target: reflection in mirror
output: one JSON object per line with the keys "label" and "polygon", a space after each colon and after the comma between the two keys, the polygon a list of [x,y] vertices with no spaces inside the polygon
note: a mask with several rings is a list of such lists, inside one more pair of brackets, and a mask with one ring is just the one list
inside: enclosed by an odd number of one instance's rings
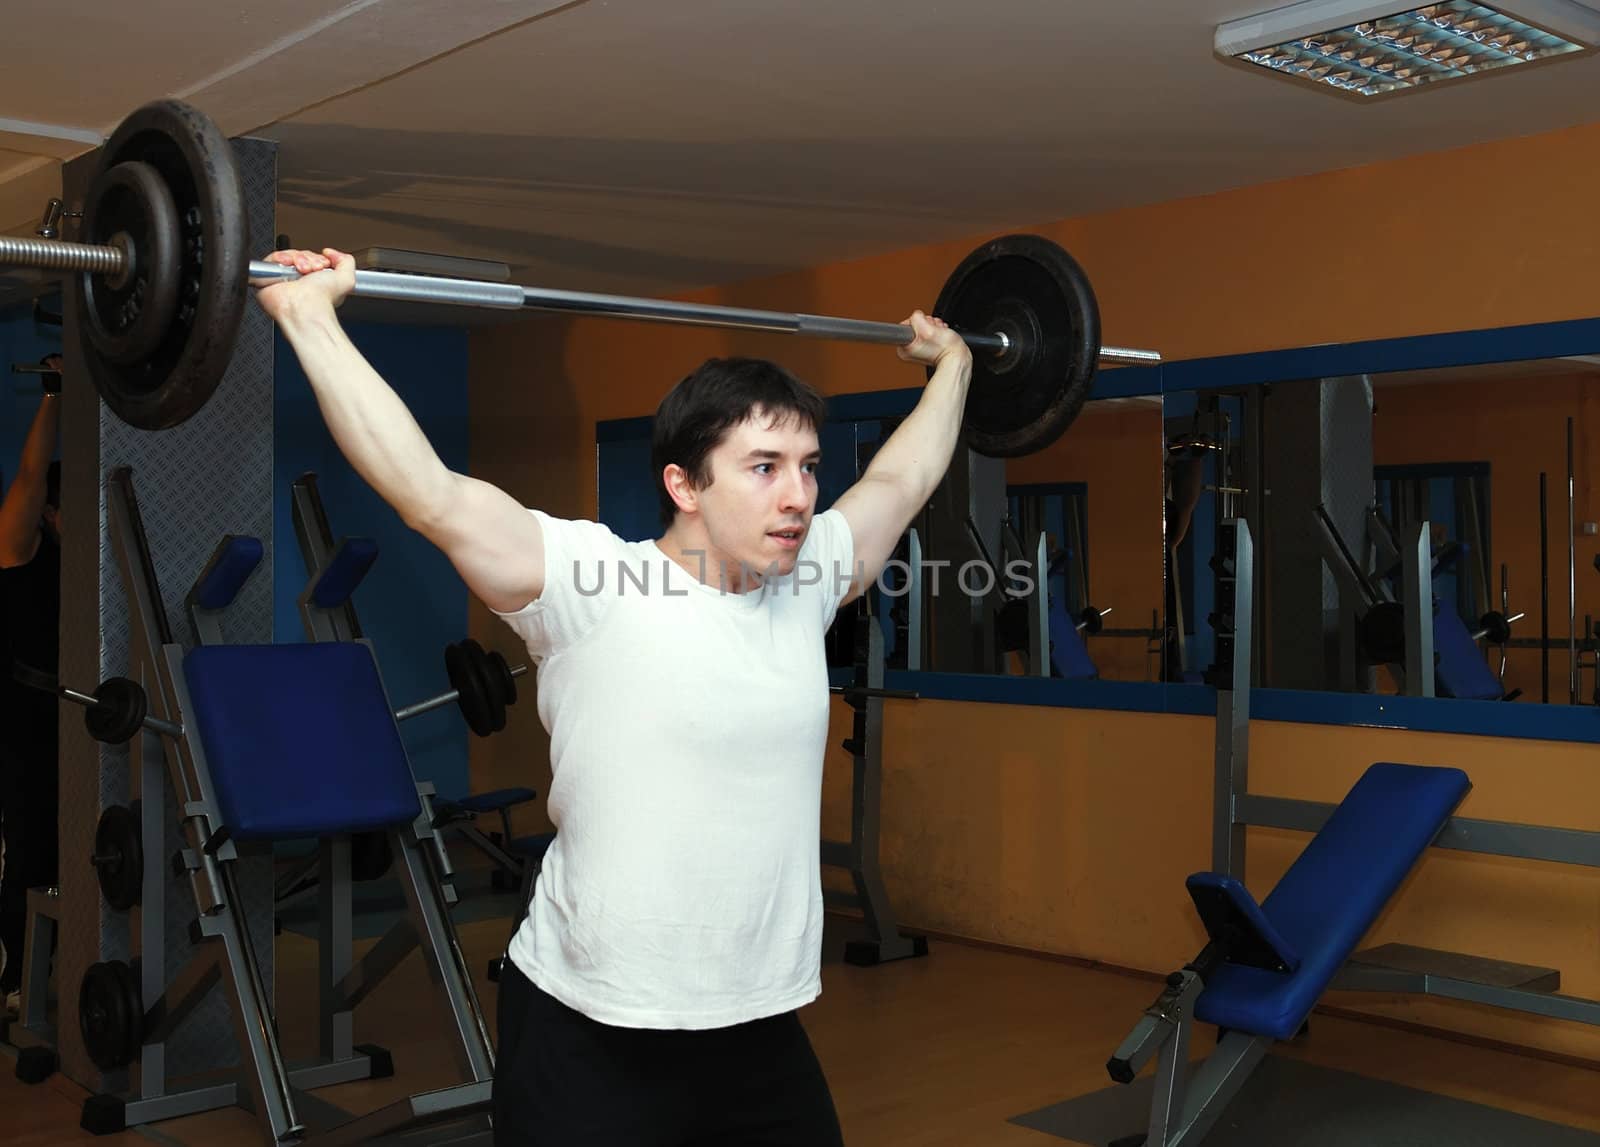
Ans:
{"label": "reflection in mirror", "polygon": [[1596,702],[1594,621],[1600,588],[1588,474],[1592,387],[1600,373],[1600,359],[1570,358],[1283,382],[1165,396],[1174,600],[1168,658],[1186,680],[1207,680],[1214,638],[1210,617],[1217,573],[1211,566],[1219,520],[1246,516],[1257,539],[1256,628],[1253,657],[1258,685],[1281,688],[1550,703]]}
{"label": "reflection in mirror", "polygon": [[[1161,402],[1158,396],[1091,401],[1056,444],[1032,456],[998,460],[961,450],[933,499],[918,516],[879,583],[873,607],[883,624],[887,668],[1018,676],[1143,681],[1160,679],[1162,580]],[[868,419],[828,427],[822,441],[828,483],[845,482],[833,462],[842,453],[855,459],[848,478],[861,474],[895,421]],[[830,665],[851,664],[850,629],[836,622],[830,645]]]}

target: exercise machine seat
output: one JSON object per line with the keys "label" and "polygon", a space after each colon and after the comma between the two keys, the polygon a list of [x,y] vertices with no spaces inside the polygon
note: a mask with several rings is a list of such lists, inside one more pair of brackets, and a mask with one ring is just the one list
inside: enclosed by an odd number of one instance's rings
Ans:
{"label": "exercise machine seat", "polygon": [[422,809],[407,755],[369,647],[356,641],[296,644],[199,646],[186,653],[183,669],[191,703],[189,717],[197,729],[215,791],[221,823],[233,840],[276,840],[350,833],[394,827],[416,820]]}
{"label": "exercise machine seat", "polygon": [[1455,768],[1380,763],[1370,766],[1260,906],[1260,914],[1286,950],[1299,956],[1299,966],[1289,973],[1231,963],[1219,967],[1195,1003],[1195,1017],[1219,1027],[1282,1040],[1294,1037],[1322,993],[1472,786],[1465,772]]}

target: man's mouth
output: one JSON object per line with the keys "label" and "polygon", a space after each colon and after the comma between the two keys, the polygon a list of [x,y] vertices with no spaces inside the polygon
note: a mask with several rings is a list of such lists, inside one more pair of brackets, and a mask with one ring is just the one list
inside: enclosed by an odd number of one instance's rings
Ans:
{"label": "man's mouth", "polygon": [[791,548],[797,548],[804,536],[805,531],[803,527],[791,527],[780,530],[769,532],[768,536],[776,541],[781,545]]}

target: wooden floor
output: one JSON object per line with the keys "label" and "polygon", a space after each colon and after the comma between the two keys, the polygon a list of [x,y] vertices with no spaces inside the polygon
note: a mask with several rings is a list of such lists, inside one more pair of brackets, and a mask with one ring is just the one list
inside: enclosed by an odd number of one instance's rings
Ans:
{"label": "wooden floor", "polygon": [[[1006,1123],[1008,1118],[1108,1085],[1102,1064],[1158,990],[1152,981],[936,939],[929,958],[865,969],[830,961],[824,968],[824,996],[803,1015],[835,1094],[848,1143],[855,1147],[1061,1147],[1066,1141]],[[1286,1054],[1545,1119],[1600,1132],[1600,1073],[1339,1018],[1319,1017],[1312,1035]],[[397,1096],[456,1083],[453,1064],[432,1040],[441,1013],[415,954],[357,1012],[357,1041],[385,1044],[395,1056],[396,1077],[320,1090],[318,1094],[352,1111],[368,1111]],[[193,1147],[262,1142],[255,1123],[238,1108],[163,1122],[148,1135],[135,1131],[97,1139],[77,1129],[83,1090],[59,1075],[37,1088],[16,1082],[9,1059],[0,1055],[0,1143],[20,1147],[50,1144],[175,1142]],[[291,1059],[309,1051],[315,1030],[308,1006],[315,964],[313,942],[286,931],[278,940],[278,995],[285,1050]],[[505,939],[504,920],[464,925],[460,934],[471,965],[480,972]],[[480,980],[479,995],[492,1016],[496,988]],[[1197,1054],[1209,1047],[1208,1038],[1196,1036]]]}

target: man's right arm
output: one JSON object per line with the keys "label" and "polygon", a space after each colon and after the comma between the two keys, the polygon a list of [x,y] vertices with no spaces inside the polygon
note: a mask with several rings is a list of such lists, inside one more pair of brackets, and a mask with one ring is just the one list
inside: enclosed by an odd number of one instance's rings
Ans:
{"label": "man's right arm", "polygon": [[329,271],[327,257],[297,258],[307,253],[279,253],[274,260],[298,267],[307,278],[261,289],[257,300],[276,321],[299,358],[334,441],[355,470],[408,524],[445,552],[471,591],[490,608],[503,613],[516,612],[541,595],[544,584],[543,534],[534,515],[497,487],[452,471],[443,464],[404,403],[357,350],[340,325],[333,310],[354,282],[353,260],[335,254]]}
{"label": "man's right arm", "polygon": [[60,398],[47,392],[42,398],[24,443],[15,477],[0,503],[0,568],[9,568],[30,563],[36,554],[40,539],[40,519],[47,497],[47,474],[56,448]]}

